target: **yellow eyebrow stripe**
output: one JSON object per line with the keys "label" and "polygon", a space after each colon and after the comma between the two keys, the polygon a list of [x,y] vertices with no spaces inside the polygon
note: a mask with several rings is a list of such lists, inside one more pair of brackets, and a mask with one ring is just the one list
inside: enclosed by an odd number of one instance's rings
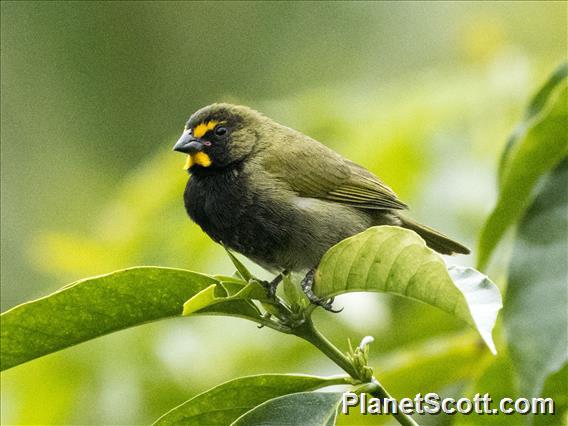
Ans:
{"label": "yellow eyebrow stripe", "polygon": [[218,122],[213,120],[205,123],[201,123],[194,127],[193,132],[193,136],[197,138],[200,138],[204,136],[207,132],[208,131],[214,129]]}

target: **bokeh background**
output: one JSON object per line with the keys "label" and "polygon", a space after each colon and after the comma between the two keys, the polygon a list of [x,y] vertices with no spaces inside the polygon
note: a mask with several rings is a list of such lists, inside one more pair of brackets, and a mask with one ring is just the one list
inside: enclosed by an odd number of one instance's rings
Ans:
{"label": "bokeh background", "polygon": [[[187,177],[182,168],[184,157],[170,151],[188,116],[200,106],[222,100],[245,104],[318,139],[378,174],[411,206],[412,216],[474,247],[477,234],[495,199],[498,156],[531,95],[567,54],[566,2],[366,2],[1,2],[1,309],[47,294],[76,279],[134,265],[163,265],[211,273],[232,273],[232,268],[224,253],[187,219],[180,199]],[[308,344],[238,319],[199,317],[164,321],[106,336],[2,373],[2,424],[146,424],[198,392],[237,376],[264,372],[339,373],[338,369]],[[335,304],[346,308],[341,315],[319,313],[315,321],[344,349],[348,340],[374,335],[371,364],[387,389],[399,397],[432,390],[449,395],[466,395],[481,385],[515,395],[511,367],[505,354],[496,362],[465,325],[434,308],[398,298],[367,294],[343,296]],[[435,423],[485,423],[472,418],[432,418]],[[504,269],[498,258],[488,273],[502,284]],[[462,265],[474,263],[474,256],[448,259]],[[344,423],[361,423],[379,419],[347,418]]]}

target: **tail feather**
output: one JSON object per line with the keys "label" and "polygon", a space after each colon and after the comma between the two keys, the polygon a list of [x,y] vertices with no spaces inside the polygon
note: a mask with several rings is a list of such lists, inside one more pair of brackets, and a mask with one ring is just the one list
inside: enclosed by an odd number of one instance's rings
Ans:
{"label": "tail feather", "polygon": [[462,254],[469,254],[470,250],[466,247],[456,242],[439,232],[431,228],[413,221],[411,219],[400,217],[402,227],[412,230],[421,236],[425,241],[428,247],[442,254],[448,255],[452,255],[457,253]]}

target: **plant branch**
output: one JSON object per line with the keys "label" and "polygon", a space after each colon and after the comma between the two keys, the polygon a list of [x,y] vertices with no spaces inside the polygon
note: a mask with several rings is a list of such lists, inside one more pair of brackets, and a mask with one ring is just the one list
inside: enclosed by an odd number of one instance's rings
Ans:
{"label": "plant branch", "polygon": [[[375,377],[373,377],[370,389],[368,391],[369,394],[379,398],[383,400],[388,399],[392,400],[392,397],[380,383]],[[404,413],[399,410],[395,410],[397,411],[392,414],[399,423],[404,426],[418,426],[418,423],[408,415]]]}
{"label": "plant branch", "polygon": [[259,328],[266,327],[270,328],[283,333],[286,334],[291,334],[293,333],[292,329],[288,327],[266,318],[257,318],[253,319],[249,318],[245,318],[251,320],[259,324]]}
{"label": "plant branch", "polygon": [[303,324],[294,329],[292,333],[301,338],[309,342],[315,346],[330,359],[334,362],[346,372],[354,379],[358,381],[362,381],[360,375],[347,356],[343,353],[321,333],[315,327],[311,319],[309,317]]}
{"label": "plant branch", "polygon": [[[292,333],[316,346],[319,350],[351,376],[352,379],[363,383],[367,378],[362,377],[362,372],[357,369],[351,360],[320,332],[315,327],[310,317],[303,324],[293,329]],[[371,382],[364,385],[366,392],[376,397],[383,399],[388,398],[392,399],[391,396],[375,377],[372,377]],[[399,410],[392,414],[399,423],[404,426],[418,426],[418,424],[408,415]]]}

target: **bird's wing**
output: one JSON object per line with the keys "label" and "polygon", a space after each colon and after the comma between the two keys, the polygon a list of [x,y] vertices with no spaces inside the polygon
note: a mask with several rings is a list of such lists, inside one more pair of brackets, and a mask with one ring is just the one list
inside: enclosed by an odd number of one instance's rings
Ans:
{"label": "bird's wing", "polygon": [[366,209],[403,209],[407,208],[406,204],[399,200],[394,192],[374,175],[363,167],[346,159],[334,151],[314,140],[303,136],[287,138],[285,146],[278,149],[268,149],[264,156],[265,169],[278,179],[282,180],[301,196],[306,197],[325,199]]}

